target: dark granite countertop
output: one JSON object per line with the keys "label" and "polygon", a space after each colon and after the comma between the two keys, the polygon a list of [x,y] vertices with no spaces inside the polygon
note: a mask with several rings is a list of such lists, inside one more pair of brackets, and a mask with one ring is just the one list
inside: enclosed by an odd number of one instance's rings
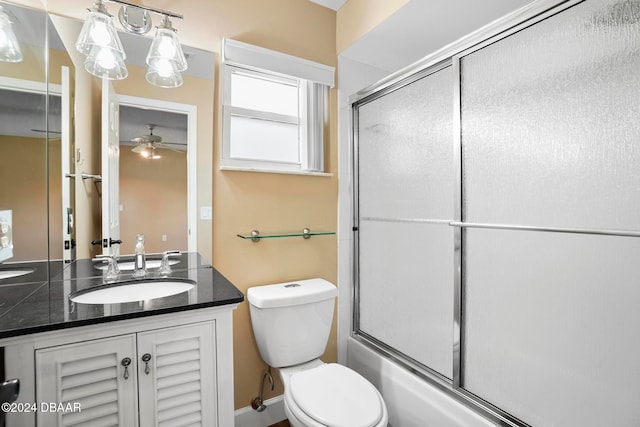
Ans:
{"label": "dark granite countertop", "polygon": [[49,273],[49,269],[52,268],[52,273],[58,275],[62,270],[62,263],[50,267],[49,261],[36,261],[24,262],[6,263],[0,264],[0,272],[5,271],[24,271],[26,274],[15,277],[0,278],[0,286],[8,286],[16,284],[31,283],[41,283],[48,281]]}
{"label": "dark granite countertop", "polygon": [[[101,270],[96,269],[93,260],[78,260],[53,274],[50,282],[41,280],[0,285],[0,338],[5,338],[41,332],[120,320],[222,305],[242,303],[244,295],[220,273],[207,263],[196,253],[185,253],[180,255],[179,262],[171,266],[173,271],[168,277],[180,280],[193,280],[196,284],[193,289],[172,296],[144,301],[116,304],[82,304],[70,302],[69,296],[80,290],[105,285]],[[122,271],[119,281],[132,281],[130,271]],[[150,269],[147,278],[152,280],[165,279]],[[147,259],[155,259],[151,256]]]}
{"label": "dark granite countertop", "polygon": [[[52,271],[51,282],[68,278],[76,278],[101,277],[106,266],[106,260],[80,259],[68,264],[63,269],[61,266],[62,261],[53,261],[51,269]],[[174,271],[212,267],[198,252],[186,252],[170,258],[171,264],[170,266]],[[147,265],[147,269],[152,275],[155,269],[150,266],[155,262],[158,266],[163,254],[146,254]],[[133,263],[133,255],[125,255],[118,258],[118,263]],[[121,269],[122,276],[130,275],[132,271]]]}

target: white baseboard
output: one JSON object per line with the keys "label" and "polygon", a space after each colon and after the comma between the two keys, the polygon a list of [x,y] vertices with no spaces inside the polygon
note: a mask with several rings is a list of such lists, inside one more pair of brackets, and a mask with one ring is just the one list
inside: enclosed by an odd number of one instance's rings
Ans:
{"label": "white baseboard", "polygon": [[283,394],[264,401],[266,409],[259,413],[250,406],[241,408],[235,411],[235,427],[267,427],[278,422],[286,419],[284,408]]}

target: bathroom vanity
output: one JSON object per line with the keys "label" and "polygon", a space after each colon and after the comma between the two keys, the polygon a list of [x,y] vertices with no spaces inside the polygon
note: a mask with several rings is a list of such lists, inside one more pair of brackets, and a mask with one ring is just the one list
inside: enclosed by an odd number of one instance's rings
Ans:
{"label": "bathroom vanity", "polygon": [[[193,289],[163,298],[115,304],[83,304],[70,302],[70,296],[103,285],[101,265],[91,260],[79,260],[59,270],[50,282],[28,282],[0,285],[0,301],[9,301],[22,286],[28,294],[0,312],[0,346],[4,348],[4,377],[20,379],[19,398],[8,407],[6,422],[11,427],[85,425],[100,421],[100,425],[139,426],[172,426],[189,421],[206,426],[234,426],[232,312],[244,299],[243,294],[215,269],[203,262],[198,253],[183,253],[172,266],[171,279],[195,282]],[[149,279],[161,280],[151,268]],[[126,281],[131,272],[124,271],[121,275]]]}

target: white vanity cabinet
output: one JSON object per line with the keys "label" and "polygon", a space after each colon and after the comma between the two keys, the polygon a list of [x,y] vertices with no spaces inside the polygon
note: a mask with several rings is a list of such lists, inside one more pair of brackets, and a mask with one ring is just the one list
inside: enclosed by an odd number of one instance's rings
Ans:
{"label": "white vanity cabinet", "polygon": [[[38,426],[55,426],[88,425],[92,423],[104,425],[136,426],[138,390],[135,372],[131,375],[132,366],[125,367],[121,364],[126,361],[131,365],[132,358],[136,358],[136,335],[127,335],[119,337],[101,339],[43,349],[36,351],[36,400],[40,406],[36,412]],[[42,404],[68,403],[72,405],[72,411],[49,411],[43,408]]]}
{"label": "white vanity cabinet", "polygon": [[8,414],[9,426],[61,426],[114,426],[127,427],[199,425],[205,427],[232,427],[234,422],[233,380],[232,313],[234,305],[165,314],[41,333],[25,342],[7,346],[9,366],[21,378],[21,390],[18,402],[37,404],[36,413]]}
{"label": "white vanity cabinet", "polygon": [[138,370],[140,427],[195,425],[207,426],[216,425],[216,407],[210,403],[216,401],[214,383],[215,374],[214,339],[214,326],[211,322],[148,332],[138,335]]}
{"label": "white vanity cabinet", "polygon": [[[36,391],[37,401],[45,404],[43,408],[55,411],[37,411],[37,424],[45,426],[101,425],[140,426],[216,425],[215,407],[209,403],[215,401],[214,387],[215,369],[213,352],[215,327],[213,321],[126,335],[36,350]],[[53,403],[53,407],[47,408],[47,402]],[[60,405],[61,411],[57,411],[56,404]]]}

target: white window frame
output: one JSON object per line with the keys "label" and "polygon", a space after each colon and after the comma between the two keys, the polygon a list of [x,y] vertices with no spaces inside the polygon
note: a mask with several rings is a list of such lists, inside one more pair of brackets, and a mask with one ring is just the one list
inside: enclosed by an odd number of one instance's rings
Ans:
{"label": "white window frame", "polygon": [[[222,85],[222,142],[220,170],[242,170],[284,173],[324,174],[324,131],[328,117],[328,89],[333,86],[334,68],[262,48],[231,40],[225,39],[223,43]],[[235,116],[272,121],[281,123],[296,124],[298,128],[299,157],[298,162],[268,160],[264,159],[231,157],[232,144],[230,130],[231,118]],[[298,116],[290,116],[231,106],[231,78],[234,73],[296,86],[299,94]]]}

